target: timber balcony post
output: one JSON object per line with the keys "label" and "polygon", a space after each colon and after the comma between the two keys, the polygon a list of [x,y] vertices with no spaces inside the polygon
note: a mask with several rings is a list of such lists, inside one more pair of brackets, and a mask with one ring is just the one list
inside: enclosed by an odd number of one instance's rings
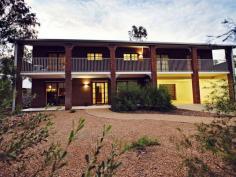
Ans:
{"label": "timber balcony post", "polygon": [[13,92],[13,98],[12,111],[13,111],[18,107],[20,108],[22,105],[22,79],[21,75],[22,63],[24,51],[24,45],[16,43],[15,46],[15,58],[14,65],[16,70],[15,79],[15,86]]}
{"label": "timber balcony post", "polygon": [[197,48],[191,48],[191,52],[192,64],[192,72],[193,70],[192,77],[192,83],[193,99],[193,103],[195,104],[199,104],[201,103],[200,98],[200,92],[199,75],[199,66],[198,61]]}
{"label": "timber balcony post", "polygon": [[72,54],[73,46],[71,44],[67,44],[66,46],[65,44],[65,110],[70,110],[72,107],[72,77],[71,73],[72,67]]}
{"label": "timber balcony post", "polygon": [[228,68],[227,68],[229,72],[228,76],[227,74],[229,89],[229,93],[230,99],[235,101],[235,80],[234,75],[235,77],[234,72],[234,63],[233,56],[232,47],[227,47],[229,48],[225,48],[225,54],[227,65]]}
{"label": "timber balcony post", "polygon": [[[116,46],[112,46],[114,45],[110,46],[109,45],[110,55],[110,67],[111,83],[111,99],[116,93],[116,58],[115,56]],[[111,101],[112,103],[112,98]]]}
{"label": "timber balcony post", "polygon": [[151,68],[151,73],[152,85],[153,87],[157,87],[157,57],[156,50],[156,46],[150,46],[150,54],[151,58],[150,62]]}

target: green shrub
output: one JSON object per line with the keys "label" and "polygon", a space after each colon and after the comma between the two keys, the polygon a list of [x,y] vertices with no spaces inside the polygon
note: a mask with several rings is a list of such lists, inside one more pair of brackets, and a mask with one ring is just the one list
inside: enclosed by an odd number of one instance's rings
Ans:
{"label": "green shrub", "polygon": [[140,87],[136,86],[132,86],[132,87],[127,88],[121,87],[119,91],[115,97],[113,97],[112,108],[113,111],[122,112],[133,111],[137,110],[140,104],[141,98],[141,91],[142,91]]}
{"label": "green shrub", "polygon": [[148,110],[164,111],[168,111],[172,109],[174,109],[174,107],[171,103],[171,99],[170,95],[167,90],[167,89],[163,87],[157,88],[159,89],[152,87],[146,87],[143,89],[142,100],[142,105],[143,109]]}
{"label": "green shrub", "polygon": [[135,149],[136,150],[145,150],[146,147],[151,146],[160,145],[159,141],[157,139],[153,139],[147,136],[144,136],[140,138],[136,141],[131,143],[132,144],[128,144],[124,147],[124,151],[127,151]]}
{"label": "green shrub", "polygon": [[171,110],[175,108],[171,103],[171,98],[168,92],[165,88],[161,87],[160,88],[150,87],[151,86],[140,88],[142,87],[137,86],[133,86],[129,88],[121,88],[114,98],[113,96],[112,106],[112,110],[118,112],[124,112],[140,110],[148,110],[163,111],[167,111]]}

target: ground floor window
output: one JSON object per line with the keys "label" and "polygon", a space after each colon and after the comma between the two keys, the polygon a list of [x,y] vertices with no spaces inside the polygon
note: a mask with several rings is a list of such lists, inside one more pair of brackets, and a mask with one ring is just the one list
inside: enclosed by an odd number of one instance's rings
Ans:
{"label": "ground floor window", "polygon": [[47,82],[46,85],[46,96],[47,100],[46,98],[47,103],[45,104],[50,105],[58,106],[60,105],[64,105],[65,101],[65,87],[64,82]]}
{"label": "ground floor window", "polygon": [[172,100],[176,100],[176,85],[174,84],[160,84],[160,87],[165,87],[168,91],[171,96],[171,98]]}
{"label": "ground floor window", "polygon": [[138,86],[138,82],[134,80],[124,80],[120,81],[117,81],[117,91],[121,90],[122,89],[128,89],[129,88]]}
{"label": "ground floor window", "polygon": [[93,104],[108,104],[108,83],[106,82],[102,82],[98,81],[100,82],[93,82],[92,85],[92,92]]}

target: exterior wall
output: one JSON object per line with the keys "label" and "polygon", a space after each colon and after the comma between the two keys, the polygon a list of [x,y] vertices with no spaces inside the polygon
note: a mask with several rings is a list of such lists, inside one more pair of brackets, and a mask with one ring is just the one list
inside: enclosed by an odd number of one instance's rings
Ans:
{"label": "exterior wall", "polygon": [[65,53],[65,48],[60,46],[33,46],[33,53],[32,51],[33,57],[48,57],[48,53],[53,52],[51,53],[56,52]]}
{"label": "exterior wall", "polygon": [[32,79],[32,95],[35,96],[35,97],[32,102],[32,106],[33,108],[40,107],[45,107],[46,105],[46,95],[45,80],[41,79]]}
{"label": "exterior wall", "polygon": [[73,49],[72,53],[72,57],[78,57],[85,58],[87,57],[87,53],[102,53],[104,58],[108,58],[110,57],[110,53],[108,48],[106,47],[79,47],[75,46]]}
{"label": "exterior wall", "polygon": [[178,78],[166,79],[158,78],[158,87],[161,84],[175,84],[176,90],[176,100],[173,100],[173,103],[176,104],[192,104],[193,102],[192,84],[192,80],[191,79],[187,79],[183,78],[184,79]]}
{"label": "exterior wall", "polygon": [[[82,106],[92,105],[92,88],[91,79],[73,79],[72,82],[72,105],[75,106]],[[86,86],[85,88],[84,84],[88,84],[87,88]]]}
{"label": "exterior wall", "polygon": [[201,77],[199,78],[200,88],[200,93],[201,103],[206,103],[208,100],[208,95],[214,90],[212,89],[211,88],[212,84],[216,84],[221,82],[221,81],[225,80],[227,84],[227,75],[221,75],[223,76],[209,77]]}
{"label": "exterior wall", "polygon": [[149,48],[144,48],[142,49],[141,47],[132,48],[126,47],[118,47],[116,50],[116,58],[123,58],[123,54],[126,53],[135,53],[140,54],[142,51],[143,50],[143,58],[150,58],[150,52]]}
{"label": "exterior wall", "polygon": [[190,54],[190,50],[186,49],[167,49],[160,48],[156,49],[157,51],[157,55],[168,55],[169,58],[174,59],[186,59],[188,55],[189,57],[191,53]]}

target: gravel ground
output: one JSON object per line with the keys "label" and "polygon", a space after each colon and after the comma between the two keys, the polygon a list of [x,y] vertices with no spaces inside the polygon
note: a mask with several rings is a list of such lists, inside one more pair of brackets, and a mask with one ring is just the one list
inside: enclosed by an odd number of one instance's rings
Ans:
{"label": "gravel ground", "polygon": [[[64,147],[67,142],[68,135],[72,127],[72,122],[77,122],[81,117],[85,119],[85,127],[79,132],[79,136],[68,150],[69,151],[68,160],[68,165],[59,171],[60,177],[80,177],[86,166],[86,163],[84,158],[85,154],[91,153],[95,146],[97,138],[101,135],[102,129],[104,124],[108,125],[112,125],[112,130],[105,140],[105,145],[101,155],[101,159],[110,152],[110,146],[113,141],[119,144],[130,143],[145,135],[159,140],[161,146],[156,146],[148,147],[144,153],[140,153],[136,151],[129,151],[118,158],[122,163],[117,172],[116,177],[157,177],[161,176],[168,177],[177,177],[186,176],[186,171],[180,168],[181,160],[174,144],[170,142],[170,138],[174,136],[178,136],[178,132],[176,128],[181,128],[185,134],[189,135],[195,132],[194,124],[189,123],[170,121],[146,119],[139,120],[137,119],[115,119],[103,118],[89,114],[84,110],[80,110],[73,113],[66,111],[61,111],[49,112],[53,115],[52,120],[54,123],[54,131],[56,132],[49,140],[49,142],[60,142]],[[41,149],[45,148],[46,144],[40,146],[37,148]]]}
{"label": "gravel ground", "polygon": [[60,176],[80,176],[85,167],[84,154],[91,152],[95,145],[96,140],[101,133],[104,124],[108,125],[108,124],[112,125],[112,130],[106,141],[105,153],[109,153],[109,145],[111,142],[128,143],[136,140],[142,136],[147,135],[150,137],[159,139],[161,145],[147,148],[146,153],[140,154],[134,151],[128,152],[122,155],[120,159],[122,162],[122,166],[120,167],[116,176],[128,177],[157,176],[184,176],[184,171],[179,169],[180,160],[175,147],[169,140],[171,136],[176,136],[178,127],[182,128],[186,134],[190,134],[194,132],[194,124],[159,120],[130,120],[114,119],[102,118],[90,115],[81,110],[74,113],[63,111],[51,112],[55,115],[53,119],[56,133],[51,141],[60,141],[61,143],[65,143],[72,126],[72,122],[77,120],[81,117],[85,118],[86,122],[85,126],[79,134],[78,138],[74,143],[69,150],[70,154],[68,158],[69,164],[60,172]]}

